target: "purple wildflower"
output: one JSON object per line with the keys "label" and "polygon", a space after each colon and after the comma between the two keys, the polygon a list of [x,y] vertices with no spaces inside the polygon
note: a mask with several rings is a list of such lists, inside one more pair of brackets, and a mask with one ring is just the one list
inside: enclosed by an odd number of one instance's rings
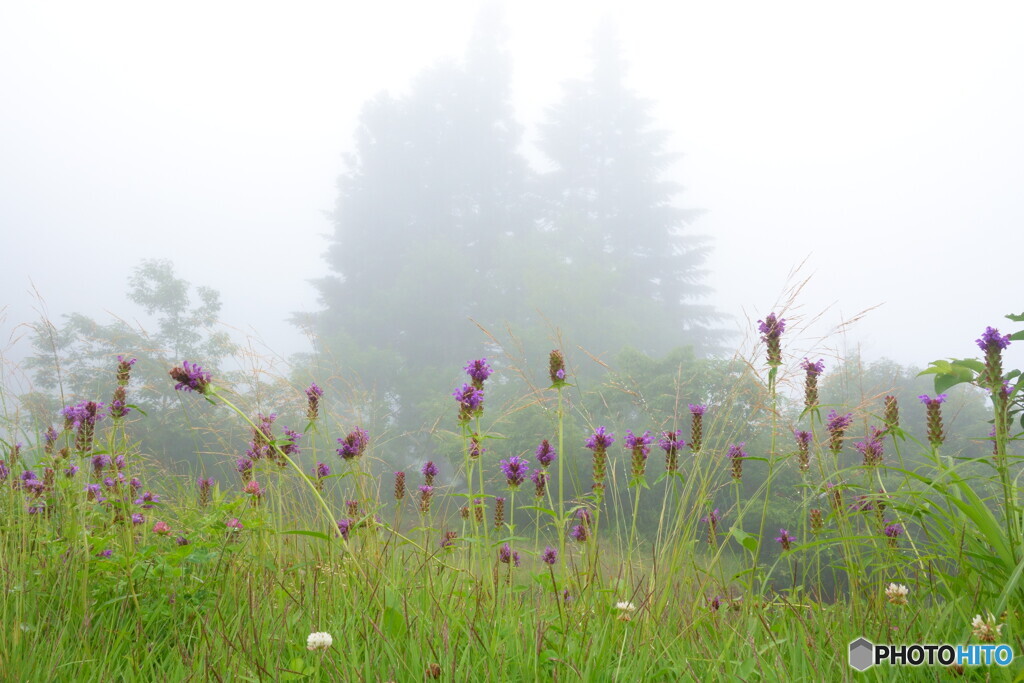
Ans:
{"label": "purple wildflower", "polygon": [[805,380],[805,408],[810,409],[818,405],[818,391],[817,384],[819,375],[824,371],[824,361],[821,359],[815,363],[811,363],[806,357],[800,366],[806,371]]}
{"label": "purple wildflower", "polygon": [[44,446],[44,452],[48,455],[52,455],[58,436],[56,429],[51,424],[43,434]]}
{"label": "purple wildflower", "polygon": [[515,490],[524,482],[530,470],[527,461],[517,456],[513,456],[507,460],[500,460],[499,465],[506,478],[508,487]]}
{"label": "purple wildflower", "polygon": [[624,442],[624,446],[632,451],[632,477],[635,479],[643,476],[646,468],[646,461],[648,457],[653,440],[648,429],[643,435],[637,436],[628,430]]}
{"label": "purple wildflower", "polygon": [[556,565],[558,553],[556,549],[550,546],[547,546],[542,554],[541,558],[544,563],[550,566]]}
{"label": "purple wildflower", "polygon": [[160,495],[147,491],[134,501],[134,505],[139,505],[145,508],[153,508],[155,504],[160,502]]}
{"label": "purple wildflower", "polygon": [[454,392],[453,396],[459,404],[459,416],[458,418],[461,423],[468,423],[473,416],[478,415],[482,412],[482,406],[484,398],[484,392],[470,384],[463,384],[462,388]]}
{"label": "purple wildflower", "polygon": [[581,543],[586,541],[588,537],[587,526],[580,524],[573,526],[569,534],[571,538]]}
{"label": "purple wildflower", "polygon": [[99,553],[98,552],[97,557],[106,558],[110,558],[112,555],[112,550],[110,549],[105,549]]}
{"label": "purple wildflower", "polygon": [[183,360],[182,366],[174,368],[168,372],[172,379],[176,381],[175,390],[194,392],[201,394],[206,394],[212,379],[210,373],[203,370],[201,366]]}
{"label": "purple wildflower", "polygon": [[289,457],[298,456],[300,453],[300,449],[297,442],[302,438],[302,434],[290,429],[286,425],[283,429],[286,436],[286,443],[280,447],[282,452]]}
{"label": "purple wildflower", "polygon": [[367,431],[357,426],[354,430],[347,435],[344,439],[339,438],[337,442],[342,445],[337,450],[338,455],[345,460],[351,460],[355,458],[361,457],[364,453],[369,443],[369,435]]}
{"label": "purple wildflower", "polygon": [[137,477],[132,477],[129,483],[130,487],[134,490],[139,490],[142,486],[142,481]]}
{"label": "purple wildflower", "polygon": [[421,472],[425,479],[425,484],[432,486],[434,483],[434,479],[439,473],[439,469],[433,461],[428,461],[421,467]]}
{"label": "purple wildflower", "polygon": [[903,527],[897,523],[891,523],[886,519],[886,525],[883,531],[883,533],[886,537],[890,547],[897,547],[899,536],[903,534]]}
{"label": "purple wildflower", "polygon": [[991,349],[995,349],[1002,350],[1007,348],[1011,342],[1011,335],[1000,336],[999,331],[989,326],[976,342],[981,350],[987,352]]}
{"label": "purple wildflower", "polygon": [[546,438],[539,445],[536,450],[536,458],[542,468],[547,468],[557,457],[557,453]]}
{"label": "purple wildflower", "polygon": [[79,470],[79,465],[72,465],[64,470],[66,478],[72,478],[76,475]]}
{"label": "purple wildflower", "polygon": [[144,514],[140,513],[134,513],[131,518],[132,524],[137,526],[141,525],[145,522],[145,518]]}
{"label": "purple wildflower", "polygon": [[464,368],[467,374],[471,377],[473,386],[478,390],[482,390],[484,383],[493,372],[491,368],[487,365],[486,358],[470,361]]}
{"label": "purple wildflower", "polygon": [[446,550],[451,550],[454,546],[455,539],[457,538],[457,532],[449,530],[445,532],[440,542],[440,548]]}
{"label": "purple wildflower", "polygon": [[745,442],[740,442],[742,443],[730,445],[727,454],[731,464],[732,477],[738,481],[742,478],[742,460],[748,456],[744,449]]}
{"label": "purple wildflower", "polygon": [[474,433],[470,437],[468,453],[469,452],[469,459],[474,460],[479,459],[486,450],[482,446],[478,435]]}
{"label": "purple wildflower", "polygon": [[226,526],[229,531],[237,532],[243,530],[243,525],[238,518],[231,518],[226,522]]}
{"label": "purple wildflower", "polygon": [[716,507],[710,514],[701,519],[702,522],[708,524],[708,544],[714,546],[716,543],[716,536],[717,524],[720,519],[720,511]]}
{"label": "purple wildflower", "polygon": [[782,364],[781,347],[780,338],[785,329],[785,319],[777,318],[774,312],[767,316],[764,320],[759,320],[759,330],[761,334],[761,339],[767,346],[767,361],[769,366],[776,367]]}
{"label": "purple wildflower", "polygon": [[842,441],[845,431],[853,423],[853,413],[847,413],[843,415],[838,414],[836,410],[832,409],[828,414],[826,423],[826,427],[830,434],[829,448],[835,455],[842,449]]}
{"label": "purple wildflower", "polygon": [[319,402],[323,395],[323,390],[314,382],[306,389],[307,403],[307,417],[311,420],[316,420],[319,416]]}
{"label": "purple wildflower", "polygon": [[243,481],[249,482],[253,474],[253,467],[254,465],[253,461],[247,458],[240,458],[236,460],[235,470],[242,475]]}
{"label": "purple wildflower", "polygon": [[506,564],[510,564],[515,567],[520,567],[520,558],[517,552],[513,551],[508,543],[505,543],[499,550],[499,561]]}
{"label": "purple wildflower", "polygon": [[190,544],[190,541],[186,537],[179,535],[176,539],[176,544],[179,546],[186,546]]}
{"label": "purple wildflower", "polygon": [[607,432],[605,426],[599,426],[589,438],[585,441],[585,447],[594,451],[601,450],[605,450],[615,442],[614,434]]}
{"label": "purple wildflower", "polygon": [[111,464],[111,458],[105,454],[99,454],[92,457],[91,461],[93,468],[94,475],[98,477],[102,474],[103,470]]}
{"label": "purple wildflower", "polygon": [[884,445],[882,439],[884,431],[872,425],[868,436],[863,441],[859,441],[854,444],[855,449],[863,455],[863,466],[876,466],[881,464],[884,454]]}
{"label": "purple wildflower", "polygon": [[785,529],[780,529],[780,536],[775,538],[776,541],[781,544],[783,551],[789,551],[791,548],[793,543],[796,539]]}
{"label": "purple wildflower", "polygon": [[348,542],[350,533],[354,525],[354,520],[347,518],[337,521],[337,526],[344,540]]}
{"label": "purple wildflower", "polygon": [[664,431],[658,445],[666,452],[666,471],[670,472],[674,472],[678,470],[678,451],[685,447],[686,443],[681,437],[681,431]]}
{"label": "purple wildflower", "polygon": [[419,487],[420,494],[420,510],[424,515],[429,513],[431,498],[434,488],[434,487],[427,485],[423,485]]}

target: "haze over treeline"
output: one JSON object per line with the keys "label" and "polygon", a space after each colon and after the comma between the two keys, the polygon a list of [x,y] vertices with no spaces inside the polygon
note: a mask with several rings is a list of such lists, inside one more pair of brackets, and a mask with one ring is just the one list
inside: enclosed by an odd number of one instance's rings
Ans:
{"label": "haze over treeline", "polygon": [[[544,12],[529,3],[481,13],[475,3],[454,3],[443,8],[402,7],[415,30],[365,9],[358,14],[318,6],[283,16],[241,6],[211,14],[200,27],[182,17],[149,17],[136,8],[92,16],[7,9],[4,81],[13,97],[3,114],[2,217],[5,254],[21,253],[3,273],[9,306],[6,329],[35,317],[27,286],[35,282],[58,325],[62,313],[77,312],[108,325],[114,317],[157,323],[126,296],[126,282],[145,259],[171,259],[177,278],[220,292],[220,318],[237,340],[254,329],[282,354],[313,349],[385,393],[398,375],[420,374],[419,398],[449,381],[455,366],[487,345],[470,319],[544,345],[557,332],[607,361],[625,344],[655,354],[692,343],[698,354],[756,339],[750,324],[783,301],[787,286],[815,273],[789,311],[797,352],[824,353],[865,342],[868,355],[918,363],[946,355],[968,355],[979,331],[1015,308],[1014,270],[1023,214],[1019,192],[1022,100],[1012,65],[1021,63],[1015,9],[993,8],[968,15],[889,8],[885,21],[805,7],[727,15],[704,8],[567,4]],[[862,310],[883,303],[849,332],[820,340]],[[301,153],[313,147],[327,152],[308,164]],[[217,30],[239,19],[249,32]],[[10,356],[28,353],[23,341]]]}

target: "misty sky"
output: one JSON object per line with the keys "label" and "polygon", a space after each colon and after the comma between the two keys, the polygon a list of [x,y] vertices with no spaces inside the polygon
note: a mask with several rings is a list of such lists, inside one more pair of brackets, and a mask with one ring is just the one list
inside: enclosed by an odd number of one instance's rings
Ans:
{"label": "misty sky", "polygon": [[[685,155],[673,173],[688,188],[678,204],[705,210],[696,230],[713,238],[710,302],[732,316],[736,331],[773,310],[790,285],[810,276],[788,318],[822,316],[811,330],[790,337],[790,351],[802,354],[822,335],[832,334],[823,348],[863,348],[865,355],[924,365],[931,358],[978,355],[973,342],[988,324],[1016,330],[1002,315],[1024,311],[1024,229],[1024,4],[863,3],[674,3],[529,1],[506,3],[517,114],[528,130],[559,97],[562,81],[587,74],[593,28],[606,15],[617,25],[633,88],[652,101],[659,126],[672,131],[671,148]],[[142,258],[171,257],[182,277],[221,291],[226,326],[262,336],[273,351],[284,354],[307,349],[302,335],[283,320],[292,312],[318,307],[308,279],[327,273],[323,258],[336,185],[363,102],[382,90],[402,94],[413,76],[442,57],[461,58],[480,4],[448,1],[360,3],[6,3],[0,10],[0,285],[6,313],[1,347],[19,323],[36,318],[32,282],[46,300],[51,317],[75,310],[107,320],[141,313],[121,293],[130,271]],[[831,333],[839,323],[882,303],[843,335]],[[1020,343],[1009,357],[1009,367],[1024,365]]]}

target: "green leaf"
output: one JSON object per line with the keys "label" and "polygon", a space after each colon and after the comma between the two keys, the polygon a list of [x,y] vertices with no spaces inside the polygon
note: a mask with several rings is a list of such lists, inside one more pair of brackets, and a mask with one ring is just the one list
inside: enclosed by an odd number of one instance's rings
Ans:
{"label": "green leaf", "polygon": [[1024,313],[1019,314],[1007,314],[1005,317],[1010,320],[1016,322],[1024,322]]}
{"label": "green leaf", "polygon": [[331,541],[331,537],[321,532],[308,531],[304,530],[289,530],[287,531],[281,531],[277,533],[281,534],[298,535],[313,537],[327,541]]}
{"label": "green leaf", "polygon": [[757,545],[757,539],[756,535],[750,534],[735,526],[730,528],[730,534],[747,550],[752,553],[756,551]]}
{"label": "green leaf", "polygon": [[404,636],[406,628],[405,620],[401,612],[393,606],[387,606],[384,611],[382,620],[385,633],[392,639],[400,639]]}
{"label": "green leaf", "polygon": [[966,368],[975,373],[981,373],[985,371],[985,364],[979,360],[973,359],[960,359],[953,362],[953,367],[959,367]]}

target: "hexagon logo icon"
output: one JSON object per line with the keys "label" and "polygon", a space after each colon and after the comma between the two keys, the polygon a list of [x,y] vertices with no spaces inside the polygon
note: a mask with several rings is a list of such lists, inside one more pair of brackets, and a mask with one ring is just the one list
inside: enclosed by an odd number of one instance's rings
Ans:
{"label": "hexagon logo icon", "polygon": [[859,671],[864,671],[873,665],[873,653],[874,645],[862,636],[849,644],[849,665],[853,668]]}

